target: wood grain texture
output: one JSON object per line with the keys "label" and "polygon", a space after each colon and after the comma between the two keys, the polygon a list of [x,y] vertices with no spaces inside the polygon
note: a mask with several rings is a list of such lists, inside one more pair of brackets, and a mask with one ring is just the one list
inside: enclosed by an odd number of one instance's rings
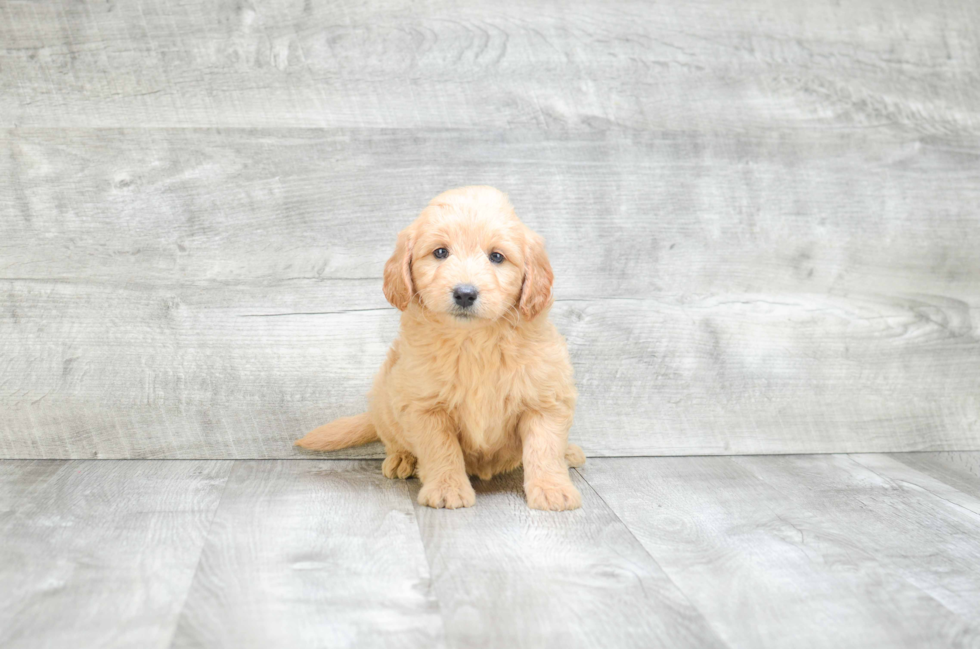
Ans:
{"label": "wood grain texture", "polygon": [[856,454],[849,457],[866,468],[882,475],[906,488],[925,491],[942,500],[980,516],[980,500],[976,495],[978,483],[974,478],[972,489],[962,490],[958,486],[970,486],[963,484],[962,477],[953,471],[936,471],[934,467],[928,467],[932,470],[922,470],[917,467],[915,461],[904,462],[903,457],[910,454]]}
{"label": "wood grain texture", "polygon": [[946,484],[958,491],[980,501],[980,453],[972,452],[938,452],[934,453],[923,453],[889,454],[891,458],[909,466],[920,473],[925,474]]}
{"label": "wood grain texture", "polygon": [[[964,532],[975,524],[949,508],[926,510],[906,493],[880,481],[856,481],[853,474],[874,475],[847,458],[831,456],[593,459],[580,471],[670,577],[731,647],[870,647],[975,646],[980,640],[980,626],[949,600],[936,598],[936,589],[910,578],[909,566],[897,567],[893,551],[903,547],[909,562],[924,561],[938,574],[945,567],[947,576],[968,583],[979,575],[974,559],[977,548],[968,544]],[[911,535],[902,533],[914,527],[932,527],[937,532],[918,531]]]}
{"label": "wood grain texture", "polygon": [[[396,234],[431,196],[449,186],[483,181],[508,190],[521,216],[546,237],[557,277],[554,319],[568,339],[582,396],[572,436],[591,455],[762,453],[974,449],[980,448],[980,223],[980,140],[871,130],[552,134],[539,131],[445,132],[349,130],[15,129],[0,134],[0,257],[0,457],[231,458],[296,457],[291,440],[330,418],[363,410],[370,381],[397,329],[397,316],[380,295],[380,272]],[[376,445],[347,455],[377,457]]]}
{"label": "wood grain texture", "polygon": [[980,643],[980,530],[980,502],[975,501],[967,508],[963,506],[968,495],[960,493],[951,497],[949,493],[955,491],[942,483],[912,471],[904,464],[880,455],[761,458],[749,457],[732,458],[734,462],[749,468],[774,488],[782,492],[805,509],[818,505],[846,533],[849,547],[867,552],[891,573],[900,576],[970,623],[975,631],[970,634],[974,644]]}
{"label": "wood grain texture", "polygon": [[173,634],[182,602],[187,594],[224,482],[231,468],[231,462],[38,462],[0,461],[0,643],[5,649],[57,647],[168,647]]}
{"label": "wood grain texture", "polygon": [[895,125],[921,133],[980,132],[980,43],[977,30],[980,8],[970,0],[942,0],[925,5],[911,0],[812,1],[805,4],[753,0],[736,4],[719,0],[670,3],[581,1],[573,7],[551,1],[478,3],[438,0],[421,5],[407,0],[320,3],[283,0],[255,3],[205,2],[24,2],[5,0],[0,9],[0,126],[289,126],[419,128],[498,128],[525,126],[558,130],[611,128],[740,130],[801,125],[819,127]]}
{"label": "wood grain texture", "polygon": [[426,560],[406,483],[383,478],[379,462],[310,462],[263,461],[237,463],[212,526],[191,591],[185,603],[172,647],[443,647],[443,630],[438,604],[432,595]]}
{"label": "wood grain texture", "polygon": [[[499,647],[976,647],[980,641],[980,499],[952,487],[936,463],[937,478],[909,465],[922,454],[763,457],[593,458],[572,478],[583,494],[583,510],[558,513],[529,511],[523,499],[520,472],[476,484],[476,507],[442,512],[412,505],[419,483],[384,480],[377,461],[0,461],[0,643],[4,648],[119,647]],[[970,455],[945,460],[969,467]]]}
{"label": "wood grain texture", "polygon": [[[436,510],[416,504],[416,513],[432,572],[434,590],[439,599],[449,645],[460,648],[532,647],[724,647],[717,635],[604,503],[573,470],[573,479],[583,496],[582,509],[569,512],[541,512],[528,509],[524,497],[520,470],[487,482],[476,480],[477,505],[463,510]],[[421,485],[414,479],[411,483],[415,495]]]}
{"label": "wood grain texture", "polygon": [[1,460],[0,465],[0,511],[5,517],[15,515],[19,506],[39,494],[53,476],[63,469],[67,462],[63,460],[35,460],[13,461]]}

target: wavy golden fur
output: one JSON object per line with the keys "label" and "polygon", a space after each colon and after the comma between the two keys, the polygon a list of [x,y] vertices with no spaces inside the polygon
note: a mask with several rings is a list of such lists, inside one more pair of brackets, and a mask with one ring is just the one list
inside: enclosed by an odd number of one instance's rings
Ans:
{"label": "wavy golden fur", "polygon": [[[580,466],[586,460],[580,448],[567,442],[576,398],[573,375],[565,343],[547,316],[552,303],[552,270],[541,238],[521,223],[505,195],[492,187],[466,187],[445,192],[434,198],[415,221],[398,235],[395,251],[384,268],[384,294],[390,303],[402,311],[400,332],[374,382],[368,413],[336,420],[309,433],[296,444],[310,450],[335,450],[381,439],[388,455],[381,468],[388,478],[407,478],[416,472],[423,484],[417,500],[424,506],[454,508],[472,506],[476,498],[467,473],[485,480],[524,464],[524,486],[529,507],[559,511],[580,507],[580,495],[569,478],[569,466]],[[461,307],[453,292],[465,284],[479,291],[472,305]]]}

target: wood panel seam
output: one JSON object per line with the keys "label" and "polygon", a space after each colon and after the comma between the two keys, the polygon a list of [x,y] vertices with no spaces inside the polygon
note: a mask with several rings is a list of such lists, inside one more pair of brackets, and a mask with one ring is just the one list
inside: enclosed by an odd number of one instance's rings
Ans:
{"label": "wood panel seam", "polygon": [[612,516],[623,526],[639,547],[661,571],[665,578],[684,598],[693,611],[697,611],[703,622],[721,644],[727,647],[732,647],[703,611],[693,602],[686,592],[673,578],[657,560],[642,541],[637,537],[629,526],[606,501],[601,494],[577,468],[570,469],[576,473],[603,504]]}
{"label": "wood panel seam", "polygon": [[426,563],[429,593],[438,607],[440,620],[442,624],[443,637],[446,647],[452,647],[451,639],[448,633],[450,626],[443,608],[443,604],[435,587],[435,581],[433,577],[433,567],[429,555],[429,546],[417,513],[416,505],[410,484],[410,480],[419,480],[414,476],[401,481],[404,487],[403,492],[408,499],[411,512],[423,551],[423,556]]}
{"label": "wood panel seam", "polygon": [[[948,606],[931,593],[914,583],[899,570],[895,569],[891,560],[881,554],[880,550],[874,547],[866,547],[862,545],[861,550],[876,560],[883,571],[908,585],[912,589],[932,600],[951,615],[969,625],[974,622]],[[767,480],[758,472],[738,461],[743,456],[731,456],[730,460],[747,470],[758,480],[774,490],[778,490],[778,487]],[[858,462],[851,457],[852,454],[823,454],[842,456],[846,457],[848,461],[872,473],[885,481],[894,483],[896,481]],[[779,515],[766,504],[767,507],[774,515]],[[791,500],[796,500],[795,496],[790,496]],[[923,491],[932,495],[928,490],[923,489]],[[869,453],[868,455],[882,455]],[[970,512],[971,516],[977,516]],[[799,531],[794,524],[793,527]]]}
{"label": "wood panel seam", "polygon": [[[883,480],[900,485],[906,488],[913,487],[918,490],[944,502],[963,512],[970,517],[980,521],[980,515],[956,502],[952,501],[921,485],[912,483],[898,478],[893,478],[883,474],[873,468],[855,460],[852,456],[854,454],[846,454],[848,460],[869,471],[876,475]],[[935,480],[937,479],[904,462],[898,461],[904,466],[908,467],[908,469],[922,476],[927,480],[931,479]],[[940,480],[945,485],[954,491],[961,494],[966,498],[973,498],[954,486]],[[884,453],[868,454],[869,455],[883,455],[889,457]]]}
{"label": "wood panel seam", "polygon": [[185,594],[178,613],[175,618],[170,640],[166,645],[168,648],[173,647],[176,640],[176,635],[187,604],[188,599],[193,588],[198,573],[200,569],[205,549],[210,538],[213,525],[222,506],[227,489],[232,477],[243,460],[231,460],[232,465],[227,474],[216,505],[214,509],[206,531],[202,539],[194,569],[191,574]]}

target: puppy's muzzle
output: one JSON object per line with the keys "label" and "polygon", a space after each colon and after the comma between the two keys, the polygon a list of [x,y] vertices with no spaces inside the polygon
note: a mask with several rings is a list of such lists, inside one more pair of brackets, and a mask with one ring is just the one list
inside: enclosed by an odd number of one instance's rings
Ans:
{"label": "puppy's muzzle", "polygon": [[461,284],[454,287],[453,292],[453,296],[455,304],[460,307],[465,309],[471,307],[477,300],[479,292],[475,286],[467,284]]}

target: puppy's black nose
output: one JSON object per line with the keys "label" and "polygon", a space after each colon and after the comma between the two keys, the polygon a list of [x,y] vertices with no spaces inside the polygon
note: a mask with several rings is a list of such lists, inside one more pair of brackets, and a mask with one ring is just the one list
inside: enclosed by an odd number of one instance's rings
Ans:
{"label": "puppy's black nose", "polygon": [[456,285],[453,291],[453,296],[455,303],[461,307],[466,308],[470,307],[476,300],[478,296],[478,291],[476,287],[466,284]]}

